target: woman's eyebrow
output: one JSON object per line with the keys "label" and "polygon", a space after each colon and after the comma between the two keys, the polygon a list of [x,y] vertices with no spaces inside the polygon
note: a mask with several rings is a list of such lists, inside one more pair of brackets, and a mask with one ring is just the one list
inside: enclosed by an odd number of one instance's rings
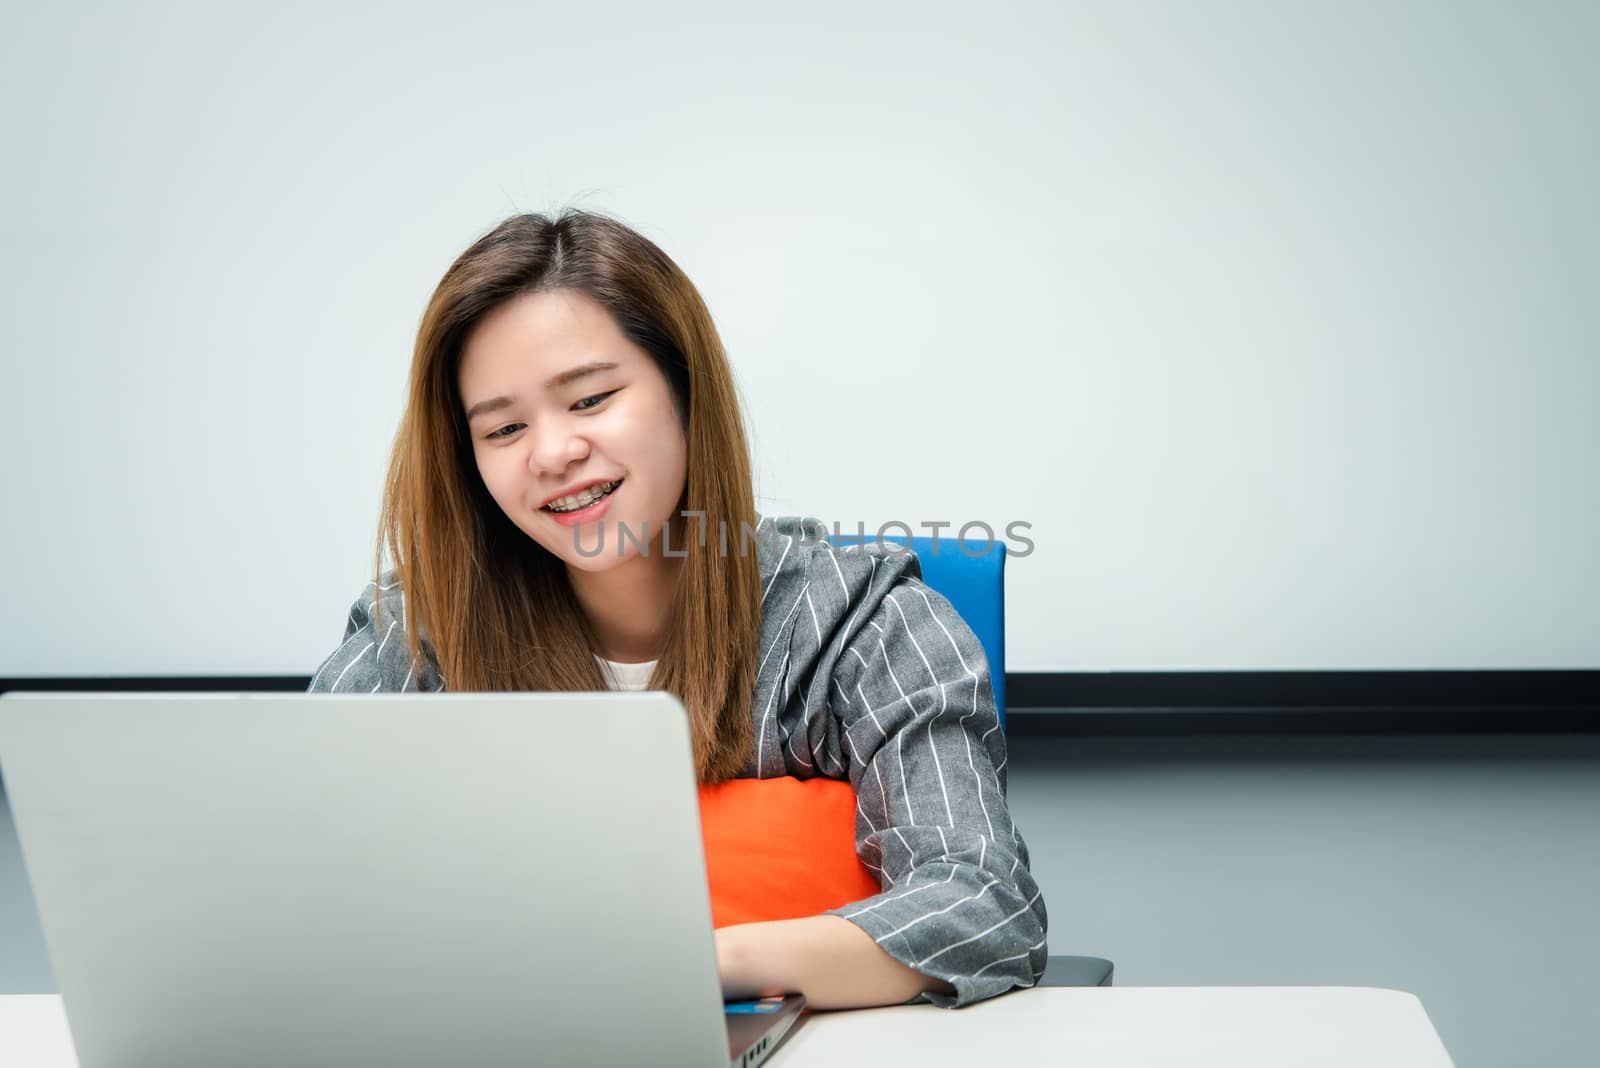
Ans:
{"label": "woman's eyebrow", "polygon": [[[558,373],[545,383],[545,389],[552,391],[581,380],[587,377],[618,368],[618,363],[603,361],[593,361]],[[512,405],[515,401],[514,396],[502,395],[479,402],[471,406],[466,413],[466,418],[469,423],[478,416],[491,413]]]}
{"label": "woman's eyebrow", "polygon": [[549,379],[545,385],[546,390],[554,390],[595,374],[614,369],[619,365],[614,362],[598,361],[593,361],[574,368],[561,372]]}

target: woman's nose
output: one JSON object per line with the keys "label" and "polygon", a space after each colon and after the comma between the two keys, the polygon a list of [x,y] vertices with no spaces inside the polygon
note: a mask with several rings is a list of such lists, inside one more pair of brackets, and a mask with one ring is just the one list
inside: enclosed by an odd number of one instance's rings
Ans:
{"label": "woman's nose", "polygon": [[563,424],[557,423],[546,427],[544,431],[536,435],[529,457],[530,470],[535,474],[559,475],[566,471],[573,463],[585,459],[589,452],[589,446],[585,438]]}

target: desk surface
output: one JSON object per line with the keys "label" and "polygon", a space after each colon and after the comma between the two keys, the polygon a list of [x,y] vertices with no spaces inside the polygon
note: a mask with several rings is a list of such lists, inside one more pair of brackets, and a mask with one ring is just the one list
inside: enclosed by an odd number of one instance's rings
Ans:
{"label": "desk surface", "polygon": [[[766,1063],[771,1068],[850,1068],[905,1063],[927,1068],[988,1063],[1072,1064],[1075,1068],[1127,1068],[1181,1063],[1188,1068],[1283,1068],[1349,1068],[1452,1068],[1452,1062],[1416,996],[1386,989],[1343,987],[1113,987],[1109,988],[1041,988],[1018,991],[958,1011],[924,1005],[809,1014]],[[55,995],[0,996],[0,1064],[47,1068],[77,1068],[60,999]]]}
{"label": "desk surface", "polygon": [[767,1063],[772,1068],[851,1068],[883,1065],[1068,1064],[1078,1068],[1127,1068],[1177,1064],[1192,1068],[1324,1068],[1399,1068],[1451,1068],[1452,1062],[1417,997],[1388,989],[1345,987],[1087,987],[1025,989],[952,1012],[925,1005],[811,1014]]}

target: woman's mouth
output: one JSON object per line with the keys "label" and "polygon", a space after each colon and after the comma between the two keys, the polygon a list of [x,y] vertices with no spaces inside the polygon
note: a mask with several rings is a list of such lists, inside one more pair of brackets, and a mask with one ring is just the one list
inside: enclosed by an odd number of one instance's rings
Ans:
{"label": "woman's mouth", "polygon": [[597,484],[578,494],[562,498],[543,506],[540,510],[548,514],[559,523],[569,525],[597,518],[607,509],[610,498],[624,481],[619,479],[610,482]]}

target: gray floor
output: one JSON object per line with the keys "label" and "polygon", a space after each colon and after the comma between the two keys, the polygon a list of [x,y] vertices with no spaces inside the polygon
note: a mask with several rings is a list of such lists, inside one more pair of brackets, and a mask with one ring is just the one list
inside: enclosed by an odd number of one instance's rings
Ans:
{"label": "gray floor", "polygon": [[[1016,740],[1010,762],[1010,802],[1050,908],[1050,951],[1112,958],[1118,985],[1366,985],[1405,989],[1419,995],[1460,1068],[1553,1068],[1600,1063],[1600,1038],[1595,1029],[1600,937],[1600,737]],[[0,993],[49,991],[54,986],[8,813],[0,799]]]}
{"label": "gray floor", "polygon": [[1561,1068],[1599,1064],[1600,918],[1600,737],[1018,740],[1013,746],[1009,798],[1050,909],[1050,952],[1112,958],[1117,985],[1362,985],[1406,989],[1420,998],[1460,1068]]}

